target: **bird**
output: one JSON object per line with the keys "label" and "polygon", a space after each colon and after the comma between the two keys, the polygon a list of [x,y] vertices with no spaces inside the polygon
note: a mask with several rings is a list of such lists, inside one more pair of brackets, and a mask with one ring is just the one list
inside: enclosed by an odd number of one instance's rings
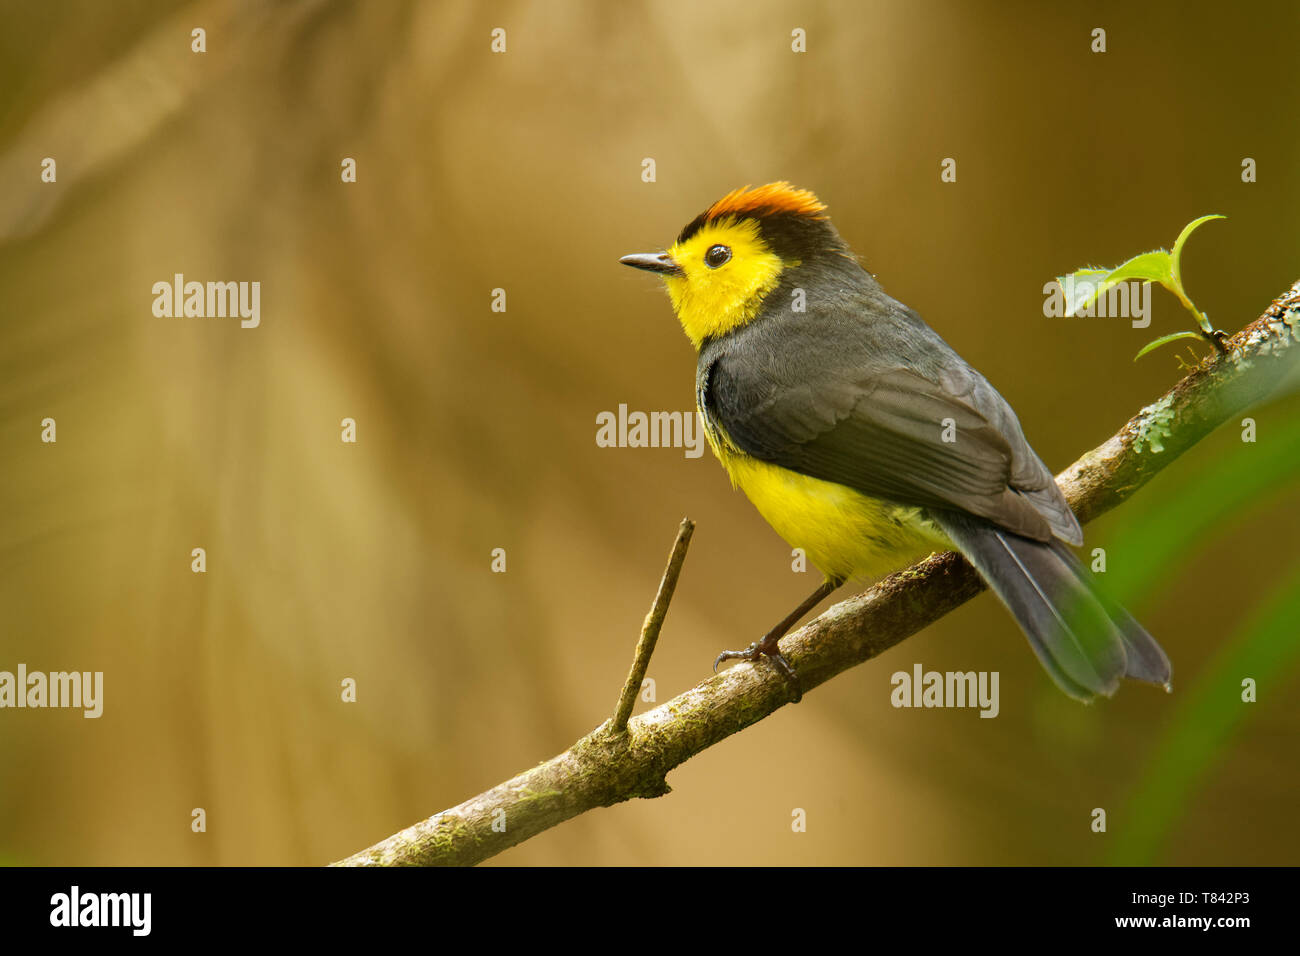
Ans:
{"label": "bird", "polygon": [[697,352],[695,403],[711,450],[731,479],[774,530],[821,572],[824,581],[804,602],[745,650],[724,650],[714,662],[767,659],[786,678],[796,702],[802,695],[797,673],[780,651],[779,641],[800,619],[849,579],[883,577],[935,552],[957,550],[966,557],[1015,618],[1047,674],[1064,693],[1083,702],[1114,694],[1124,677],[1170,688],[1171,664],[1163,649],[1135,619],[1102,592],[1069,546],[1082,545],[1082,530],[1051,472],[1029,445],[1014,410],[981,373],[960,357],[915,311],[888,295],[847,245],[815,193],[783,181],[733,190],[690,221],[665,251],[625,255],[620,263],[661,276],[676,317]]}

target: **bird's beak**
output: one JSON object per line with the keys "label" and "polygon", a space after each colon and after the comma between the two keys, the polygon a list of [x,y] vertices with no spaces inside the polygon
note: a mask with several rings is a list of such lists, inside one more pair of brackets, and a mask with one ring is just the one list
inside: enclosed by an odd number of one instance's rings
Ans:
{"label": "bird's beak", "polygon": [[686,275],[679,265],[665,252],[656,254],[652,253],[625,255],[619,261],[623,264],[643,270],[681,277]]}

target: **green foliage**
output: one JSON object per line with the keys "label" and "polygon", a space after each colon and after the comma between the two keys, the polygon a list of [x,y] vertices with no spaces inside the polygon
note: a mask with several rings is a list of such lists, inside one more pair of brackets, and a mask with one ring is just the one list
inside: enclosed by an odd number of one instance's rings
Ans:
{"label": "green foliage", "polygon": [[1193,231],[1205,222],[1226,217],[1219,215],[1206,215],[1188,223],[1179,235],[1171,252],[1163,249],[1141,254],[1112,269],[1085,268],[1057,278],[1065,297],[1066,315],[1073,315],[1084,309],[1112,287],[1127,281],[1158,282],[1176,296],[1193,315],[1202,332],[1181,332],[1163,336],[1149,343],[1138,352],[1135,359],[1167,343],[1183,338],[1200,336],[1214,339],[1217,333],[1207,319],[1193,304],[1186,294],[1182,283],[1180,261],[1182,249]]}
{"label": "green foliage", "polygon": [[[1296,620],[1300,618],[1300,573],[1278,562],[1266,565],[1272,579],[1280,582],[1240,629],[1201,667],[1193,682],[1180,679],[1177,635],[1157,635],[1174,659],[1174,707],[1167,730],[1156,744],[1125,812],[1125,826],[1108,860],[1115,864],[1149,864],[1157,861],[1200,787],[1258,707],[1282,705],[1281,689],[1300,663],[1300,641],[1296,640]],[[1142,605],[1149,605],[1163,583],[1176,579],[1178,568],[1213,544],[1213,539],[1256,512],[1293,507],[1300,484],[1300,417],[1286,411],[1293,404],[1275,405],[1267,442],[1237,445],[1232,452],[1220,455],[1191,482],[1157,497],[1147,496],[1148,507],[1130,511],[1124,524],[1107,546],[1107,553],[1124,559],[1110,561],[1105,583],[1112,594],[1142,617]],[[1242,606],[1242,595],[1206,581],[1206,599]],[[1252,678],[1261,692],[1260,704],[1242,702],[1242,680]]]}
{"label": "green foliage", "polygon": [[1150,865],[1189,805],[1196,788],[1219,759],[1237,729],[1260,704],[1243,702],[1243,680],[1254,679],[1258,692],[1276,695],[1300,657],[1300,642],[1295,641],[1295,622],[1300,609],[1300,573],[1293,572],[1235,636],[1210,660],[1200,680],[1180,702],[1168,733],[1148,764],[1125,816],[1128,824],[1116,844],[1110,862],[1121,865]]}
{"label": "green foliage", "polygon": [[1134,357],[1134,361],[1151,351],[1164,345],[1177,340],[1185,338],[1201,338],[1200,333],[1189,331],[1180,331],[1160,337],[1146,344]]}
{"label": "green foliage", "polygon": [[1281,415],[1270,428],[1269,441],[1240,446],[1239,453],[1222,455],[1183,488],[1164,492],[1158,497],[1146,496],[1146,507],[1133,509],[1107,547],[1108,552],[1129,556],[1121,563],[1112,566],[1106,577],[1117,598],[1128,604],[1150,593],[1163,580],[1174,579],[1178,565],[1196,554],[1198,544],[1202,544],[1221,526],[1227,527],[1237,522],[1254,507],[1267,503],[1270,495],[1281,489],[1293,489],[1299,480],[1296,473],[1300,465],[1300,418]]}

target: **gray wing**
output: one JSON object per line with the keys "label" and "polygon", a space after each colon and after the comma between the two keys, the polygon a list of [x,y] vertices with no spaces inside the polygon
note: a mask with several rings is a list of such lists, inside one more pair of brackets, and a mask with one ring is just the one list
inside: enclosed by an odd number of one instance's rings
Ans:
{"label": "gray wing", "polygon": [[1083,540],[1079,526],[1049,471],[1027,443],[1014,412],[996,390],[907,308],[889,299],[892,313],[853,325],[847,342],[843,322],[834,327],[809,315],[759,321],[708,354],[702,353],[698,387],[704,413],[737,448],[756,458],[905,505],[957,510],[980,516],[1005,529],[1042,542],[1055,536],[1076,545]]}

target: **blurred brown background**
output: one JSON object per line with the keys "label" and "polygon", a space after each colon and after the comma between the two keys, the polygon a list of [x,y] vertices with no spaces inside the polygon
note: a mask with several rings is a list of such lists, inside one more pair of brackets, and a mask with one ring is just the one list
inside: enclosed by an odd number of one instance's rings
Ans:
{"label": "blurred brown background", "polygon": [[[754,640],[814,585],[715,464],[672,449],[600,449],[593,438],[600,410],[692,408],[694,357],[655,281],[617,265],[618,255],[661,248],[708,203],[735,186],[784,178],[818,191],[848,240],[891,293],[913,306],[1009,398],[1042,458],[1059,470],[1177,380],[1176,348],[1131,362],[1145,341],[1189,323],[1173,298],[1157,288],[1151,329],[1114,319],[1044,319],[1042,285],[1057,274],[1165,245],[1196,215],[1226,213],[1192,238],[1183,262],[1188,292],[1218,325],[1236,330],[1297,279],[1296,5],[821,4],[653,2],[85,3],[4,3],[0,50],[0,668],[104,670],[106,714],[96,722],[69,711],[0,710],[0,862],[23,864],[317,864],[342,857],[558,752],[610,714],[680,516],[699,526],[652,670],[661,703],[705,676],[716,652]],[[1146,770],[1170,738],[1179,699],[1137,684],[1087,709],[1056,692],[1004,610],[987,594],[922,634],[674,771],[671,796],[593,812],[497,857],[499,864],[892,863],[1088,863],[1111,859]],[[1150,863],[1295,863],[1297,684],[1293,668],[1272,682],[1170,815]],[[1188,692],[1298,553],[1295,483],[1223,521],[1131,607],[1173,656],[1176,689]],[[1001,671],[1001,716],[891,708],[889,675],[912,667]],[[153,317],[151,284],[180,272],[190,279],[261,281],[262,323]],[[1250,452],[1230,426],[1087,532],[1089,546],[1106,546],[1131,516],[1191,485],[1216,460]],[[1294,397],[1256,410],[1262,440],[1300,410]],[[1109,833],[1089,832],[1091,808],[1109,809]],[[43,417],[58,419],[58,444],[39,443]],[[339,442],[341,418],[357,419],[359,443]],[[44,156],[58,159],[58,183],[39,182]],[[207,548],[208,573],[190,572],[191,548]],[[190,833],[191,808],[207,808],[208,832]],[[339,702],[342,678],[357,679],[358,703]],[[358,160],[358,183],[338,181],[345,156]],[[208,53],[191,53],[191,28],[206,28]],[[958,182],[940,183],[942,158],[957,159]],[[507,29],[507,53],[490,53],[492,28]],[[807,810],[808,833],[791,833],[792,808]],[[1107,29],[1108,53],[1089,52],[1096,26]],[[1258,161],[1258,183],[1240,182],[1245,156]],[[507,289],[508,312],[489,311],[494,287]],[[508,573],[489,573],[496,547],[507,549]],[[793,28],[807,30],[807,54],[790,52]],[[657,183],[640,181],[642,158],[657,160]]]}

